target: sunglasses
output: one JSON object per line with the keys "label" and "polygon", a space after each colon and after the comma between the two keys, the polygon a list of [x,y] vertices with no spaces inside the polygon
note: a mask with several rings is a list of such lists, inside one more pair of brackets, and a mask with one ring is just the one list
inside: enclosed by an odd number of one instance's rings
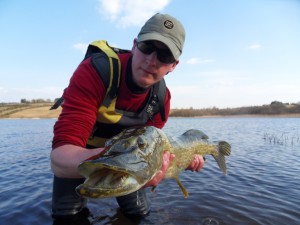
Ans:
{"label": "sunglasses", "polygon": [[175,62],[176,61],[169,49],[163,49],[159,48],[152,43],[154,42],[149,41],[146,41],[142,42],[137,42],[137,48],[143,53],[147,55],[148,55],[155,51],[157,54],[157,59],[162,63],[167,64],[171,64]]}

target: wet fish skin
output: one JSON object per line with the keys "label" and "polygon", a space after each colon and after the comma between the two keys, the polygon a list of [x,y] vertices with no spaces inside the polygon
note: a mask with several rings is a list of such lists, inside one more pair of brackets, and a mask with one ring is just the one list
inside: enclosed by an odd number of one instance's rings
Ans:
{"label": "wet fish skin", "polygon": [[[95,159],[95,158],[82,162],[78,167],[79,173],[87,179],[84,183],[76,188],[77,193],[82,196],[93,198],[113,197],[125,195],[133,192],[141,188],[150,180],[151,180],[160,169],[162,165],[162,158],[164,149],[168,144],[166,135],[161,130],[151,126],[147,127],[131,128],[125,130],[107,141],[105,148],[105,152]],[[112,179],[110,181],[107,177],[108,173],[113,173]]]}
{"label": "wet fish skin", "polygon": [[214,157],[225,176],[227,172],[225,156],[229,156],[231,152],[231,147],[228,143],[224,141],[220,141],[216,143],[212,143],[208,141],[208,136],[199,130],[192,129],[187,131],[180,136],[174,139],[169,137],[170,147],[169,151],[173,152],[176,156],[169,168],[167,172],[166,177],[170,177],[178,175],[183,170],[187,168],[191,163],[195,154],[198,154],[203,156],[207,155],[211,155]]}
{"label": "wet fish skin", "polygon": [[221,141],[215,144],[208,141],[208,136],[201,131],[197,130],[189,130],[175,139],[167,136],[162,130],[151,126],[135,128],[127,129],[106,142],[105,152],[95,160],[94,158],[85,161],[79,165],[78,170],[80,174],[87,178],[84,184],[80,185],[76,189],[79,195],[92,198],[115,197],[131,193],[143,187],[146,183],[152,179],[161,168],[163,151],[167,150],[175,154],[175,158],[170,165],[166,173],[165,178],[172,178],[176,180],[186,198],[188,194],[179,179],[179,174],[188,167],[193,160],[195,154],[208,155],[212,155],[217,162],[221,170],[226,174],[226,167],[225,156],[230,155],[231,147],[227,142]]}
{"label": "wet fish skin", "polygon": [[188,192],[184,187],[179,179],[180,173],[188,167],[193,161],[194,155],[198,154],[204,156],[208,155],[212,155],[219,167],[222,172],[226,175],[227,171],[225,156],[229,156],[231,152],[231,148],[230,144],[225,141],[220,141],[216,143],[212,143],[208,141],[208,136],[200,130],[191,129],[187,131],[180,136],[174,139],[169,137],[170,147],[169,151],[175,154],[175,159],[171,163],[165,175],[165,178],[171,178],[175,179],[182,191],[184,195],[184,197],[188,197]]}

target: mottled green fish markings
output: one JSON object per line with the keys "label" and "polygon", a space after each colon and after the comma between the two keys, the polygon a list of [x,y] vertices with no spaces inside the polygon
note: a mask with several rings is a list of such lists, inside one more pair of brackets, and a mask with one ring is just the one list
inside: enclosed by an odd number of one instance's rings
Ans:
{"label": "mottled green fish markings", "polygon": [[167,171],[165,178],[172,178],[176,180],[186,198],[188,194],[179,179],[179,174],[188,167],[193,160],[194,154],[207,155],[212,155],[225,175],[226,173],[226,165],[225,156],[230,155],[231,149],[230,144],[224,141],[220,141],[216,144],[208,142],[208,136],[201,131],[197,130],[189,130],[176,138],[169,137],[160,129],[150,126],[143,127],[133,128],[126,129],[117,135],[107,141],[104,153],[83,162],[78,166],[79,173],[86,178],[85,182],[76,188],[77,193],[82,196],[92,198],[98,198],[122,196],[133,192],[141,188],[156,175],[162,165],[162,160],[163,152],[167,150],[175,154],[175,158],[170,165]]}

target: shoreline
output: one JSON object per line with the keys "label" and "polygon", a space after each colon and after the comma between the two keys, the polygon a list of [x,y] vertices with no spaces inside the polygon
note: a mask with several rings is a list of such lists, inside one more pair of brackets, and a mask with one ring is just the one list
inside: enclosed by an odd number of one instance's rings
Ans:
{"label": "shoreline", "polygon": [[48,106],[44,106],[29,108],[20,110],[16,112],[10,114],[6,116],[1,117],[0,119],[49,119],[54,118],[52,119],[58,118],[58,117],[61,112],[61,108],[59,108],[55,110],[49,110],[51,106],[46,105]]}
{"label": "shoreline", "polygon": [[[51,105],[53,104],[36,104],[28,107],[23,108],[19,108],[19,109],[15,111],[11,111],[11,113],[5,113],[15,109],[6,109],[6,111],[5,112],[5,107],[0,108],[0,119],[57,119],[59,116],[63,108],[59,107],[59,108],[54,110],[50,110]],[[169,118],[300,118],[300,113],[285,113],[283,114],[247,114],[225,115],[213,115],[193,116],[169,116]]]}
{"label": "shoreline", "polygon": [[168,118],[227,118],[225,117],[230,118],[300,118],[300,113],[296,113],[294,114],[249,114],[231,115],[206,115],[202,116],[188,117],[179,117],[173,116]]}
{"label": "shoreline", "polygon": [[[41,106],[43,107],[39,107],[26,109],[16,112],[4,117],[1,117],[0,119],[57,119],[59,115],[61,112],[61,108],[59,108],[55,110],[49,110],[49,106]],[[275,114],[271,115],[261,114],[251,114],[229,115],[209,115],[190,117],[181,117],[169,116],[169,119],[174,118],[300,118],[300,113],[297,113],[293,114]]]}

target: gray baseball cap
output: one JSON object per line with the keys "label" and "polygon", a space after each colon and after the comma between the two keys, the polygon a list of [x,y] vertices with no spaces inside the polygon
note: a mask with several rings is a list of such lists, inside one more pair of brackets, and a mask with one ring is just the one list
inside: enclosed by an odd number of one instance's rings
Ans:
{"label": "gray baseball cap", "polygon": [[141,29],[137,37],[138,41],[145,41],[154,40],[159,41],[165,44],[170,50],[176,60],[178,59],[182,52],[183,47],[185,39],[185,31],[183,25],[175,18],[167,14],[163,14],[157,13],[148,20]]}

